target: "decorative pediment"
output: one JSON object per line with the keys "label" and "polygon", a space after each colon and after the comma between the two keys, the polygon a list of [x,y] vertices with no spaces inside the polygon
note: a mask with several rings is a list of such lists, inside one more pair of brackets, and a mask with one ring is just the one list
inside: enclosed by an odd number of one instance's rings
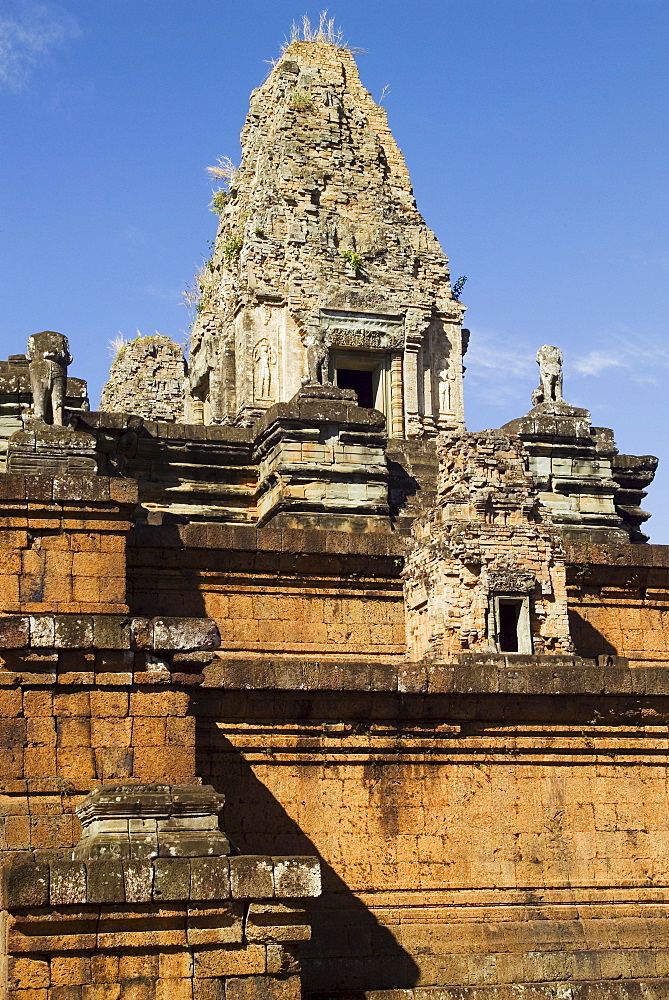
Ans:
{"label": "decorative pediment", "polygon": [[328,346],[341,348],[365,350],[401,350],[404,346],[404,319],[403,315],[378,314],[328,309],[322,309],[320,313],[320,325],[324,340]]}

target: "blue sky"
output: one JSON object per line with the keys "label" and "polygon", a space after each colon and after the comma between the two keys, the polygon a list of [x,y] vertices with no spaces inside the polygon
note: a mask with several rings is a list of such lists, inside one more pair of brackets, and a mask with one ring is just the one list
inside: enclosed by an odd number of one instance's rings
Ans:
{"label": "blue sky", "polygon": [[[537,377],[535,351],[543,342],[559,344],[565,355],[565,395],[570,402],[591,409],[594,424],[614,427],[620,451],[658,454],[662,465],[646,502],[652,542],[669,543],[669,449],[665,427],[669,413],[669,4],[662,0],[453,0],[341,0],[329,7],[350,43],[368,50],[357,58],[363,81],[377,101],[385,88],[390,125],[407,159],[420,209],[450,258],[452,274],[469,276],[463,296],[472,337],[465,378],[469,429],[499,425],[527,411]],[[222,154],[239,160],[239,136],[251,90],[263,80],[293,22],[306,12],[316,21],[321,6],[298,0],[64,0],[60,3],[0,0],[0,294],[0,354],[23,352],[28,334],[48,327],[68,334],[75,359],[71,373],[88,378],[94,406],[109,368],[109,340],[157,331],[185,340],[189,319],[181,297],[215,234],[216,217],[207,210],[210,188],[204,168]]]}

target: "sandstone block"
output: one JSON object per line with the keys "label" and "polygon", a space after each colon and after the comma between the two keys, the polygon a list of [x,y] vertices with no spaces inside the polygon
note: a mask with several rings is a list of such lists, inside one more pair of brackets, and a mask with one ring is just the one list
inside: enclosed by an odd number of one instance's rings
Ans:
{"label": "sandstone block", "polygon": [[214,944],[224,945],[241,944],[243,936],[244,903],[231,903],[224,906],[213,907],[190,905],[188,911],[187,938],[190,946],[197,947]]}
{"label": "sandstone block", "polygon": [[191,887],[190,894],[192,900],[203,900],[226,899],[231,895],[231,878],[228,858],[223,857],[207,858],[191,858]]}
{"label": "sandstone block", "polygon": [[260,856],[242,856],[229,857],[230,871],[230,885],[233,898],[267,898],[274,896],[274,880],[273,875],[274,867],[271,858]]}
{"label": "sandstone block", "polygon": [[153,622],[153,645],[158,650],[213,650],[220,647],[220,636],[216,624],[209,619],[175,618],[155,618]]}
{"label": "sandstone block", "polygon": [[110,499],[114,502],[120,504],[137,504],[139,497],[139,486],[136,480],[111,478],[109,481],[109,487]]}
{"label": "sandstone block", "polygon": [[289,898],[312,897],[319,896],[321,892],[321,876],[319,859],[315,857],[273,857],[275,896]]}
{"label": "sandstone block", "polygon": [[189,859],[181,858],[166,857],[154,860],[154,879],[153,894],[154,898],[166,900],[186,900],[190,897],[191,867]]}
{"label": "sandstone block", "polygon": [[57,649],[80,648],[87,649],[93,645],[93,625],[92,616],[64,615],[56,615],[54,621],[54,645]]}
{"label": "sandstone block", "polygon": [[97,648],[113,650],[130,650],[131,638],[131,620],[128,616],[108,615],[93,615],[93,622],[94,644]]}
{"label": "sandstone block", "polygon": [[80,862],[72,861],[64,861],[60,862],[53,862],[50,867],[50,906],[72,905],[85,903],[87,898],[86,869],[85,865]]}
{"label": "sandstone block", "polygon": [[9,615],[11,616],[0,616],[0,649],[23,648],[29,644],[30,634],[30,619],[26,617]]}
{"label": "sandstone block", "polygon": [[225,980],[221,978],[197,978],[193,980],[193,1000],[225,1000]]}
{"label": "sandstone block", "polygon": [[52,986],[80,986],[91,982],[91,962],[90,957],[83,955],[52,955],[50,966]]}
{"label": "sandstone block", "polygon": [[284,942],[296,942],[310,939],[311,930],[304,910],[275,903],[253,902],[249,907],[246,925],[246,936],[248,941],[269,943]]}
{"label": "sandstone block", "polygon": [[226,981],[226,1000],[301,1000],[301,983],[299,975],[293,975],[284,977],[265,977],[231,978]]}
{"label": "sandstone block", "polygon": [[44,647],[49,648],[54,646],[55,642],[55,624],[53,615],[34,615],[30,617],[30,645],[34,647]]}
{"label": "sandstone block", "polygon": [[151,992],[151,1000],[184,1000],[192,1000],[192,979],[160,979],[155,982],[155,994]]}
{"label": "sandstone block", "polygon": [[154,872],[153,867],[149,862],[126,860],[123,862],[124,892],[126,903],[148,903],[153,899],[154,883]]}
{"label": "sandstone block", "polygon": [[18,957],[8,959],[7,966],[7,984],[9,988],[27,992],[44,988],[48,988],[51,984],[51,978],[48,958],[36,957]]}
{"label": "sandstone block", "polygon": [[189,978],[192,976],[193,962],[191,951],[181,951],[162,949],[158,955],[159,971],[159,978],[164,979],[176,979]]}
{"label": "sandstone block", "polygon": [[89,903],[121,903],[125,901],[123,862],[113,860],[94,860],[87,863],[87,898]]}
{"label": "sandstone block", "polygon": [[251,976],[264,974],[266,969],[266,951],[262,945],[249,945],[240,947],[221,948],[216,946],[206,947],[197,950],[194,955],[194,972],[196,978],[220,976]]}
{"label": "sandstone block", "polygon": [[7,909],[48,905],[49,899],[49,868],[45,865],[40,865],[33,862],[8,866],[4,873],[3,886],[3,907]]}

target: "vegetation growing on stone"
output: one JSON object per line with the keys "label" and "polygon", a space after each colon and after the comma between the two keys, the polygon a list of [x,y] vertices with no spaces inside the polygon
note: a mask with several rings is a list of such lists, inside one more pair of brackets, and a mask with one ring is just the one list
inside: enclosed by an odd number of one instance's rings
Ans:
{"label": "vegetation growing on stone", "polygon": [[466,275],[461,275],[454,284],[452,290],[453,297],[456,301],[460,301],[460,297],[466,283],[468,279]]}
{"label": "vegetation growing on stone", "polygon": [[312,103],[311,95],[308,91],[300,90],[294,90],[290,96],[289,103],[291,108],[298,111],[307,110],[311,107]]}
{"label": "vegetation growing on stone", "polygon": [[210,205],[210,211],[220,215],[223,212],[231,197],[229,192],[221,188],[214,191],[212,195],[212,199]]}
{"label": "vegetation growing on stone", "polygon": [[212,200],[210,204],[210,210],[217,214],[221,215],[232,196],[231,190],[237,171],[237,169],[229,157],[219,157],[215,165],[207,167],[206,169],[212,179],[220,181],[224,184],[212,192]]}
{"label": "vegetation growing on stone", "polygon": [[360,254],[352,250],[347,250],[343,251],[340,251],[340,257],[344,259],[354,271],[358,275],[364,268],[364,259]]}
{"label": "vegetation growing on stone", "polygon": [[318,24],[313,26],[308,15],[304,14],[298,23],[294,21],[291,26],[290,37],[283,47],[284,51],[296,42],[312,42],[328,44],[340,49],[345,49],[352,52],[361,50],[351,48],[344,39],[342,30],[336,26],[334,17],[329,18],[327,9],[320,12]]}
{"label": "vegetation growing on stone", "polygon": [[240,235],[230,237],[222,244],[222,251],[224,260],[228,265],[233,258],[239,256],[244,244],[244,238]]}

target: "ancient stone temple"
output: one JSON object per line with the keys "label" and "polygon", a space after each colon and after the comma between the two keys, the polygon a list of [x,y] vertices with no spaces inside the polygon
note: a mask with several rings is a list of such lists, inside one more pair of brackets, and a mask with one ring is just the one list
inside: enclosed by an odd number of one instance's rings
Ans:
{"label": "ancient stone temple", "polygon": [[403,160],[348,51],[322,39],[291,44],[251,100],[241,165],[214,199],[221,216],[213,257],[201,275],[202,296],[187,367],[170,342],[130,344],[113,369],[100,410],[89,411],[85,382],[69,374],[76,351],[54,330],[30,335],[26,352],[0,364],[0,995],[7,1000],[606,1000],[665,1000],[669,973],[668,788],[669,662],[669,547],[648,544],[642,503],[657,460],[618,454],[612,434],[563,399],[561,352],[551,344],[538,348],[540,382],[528,413],[498,429],[467,433],[462,408],[463,307],[452,294],[444,254],[416,209]]}
{"label": "ancient stone temple", "polygon": [[463,426],[462,357],[466,344],[461,327],[464,309],[452,294],[446,257],[417,210],[404,160],[388,128],[385,112],[361,85],[351,52],[324,43],[296,42],[284,53],[265,83],[254,92],[242,136],[243,162],[229,178],[229,191],[220,191],[221,220],[213,254],[200,275],[202,298],[193,331],[190,370],[193,415],[207,423],[249,424],[273,404],[289,401],[304,382],[330,384],[354,390],[360,404],[383,411],[389,437],[433,435],[442,428]]}

